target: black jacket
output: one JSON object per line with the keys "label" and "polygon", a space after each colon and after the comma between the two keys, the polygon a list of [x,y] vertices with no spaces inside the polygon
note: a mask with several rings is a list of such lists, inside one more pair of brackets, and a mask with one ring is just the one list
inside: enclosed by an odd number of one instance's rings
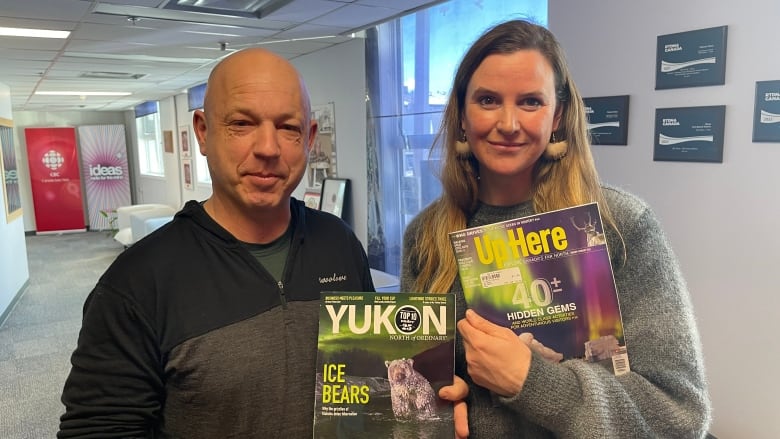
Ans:
{"label": "black jacket", "polygon": [[348,226],[335,216],[303,207],[301,201],[291,200],[294,231],[282,281],[278,283],[233,236],[213,221],[198,202],[190,201],[174,220],[124,251],[100,279],[85,303],[83,324],[62,398],[66,408],[57,437],[204,437],[312,437],[312,430],[319,299],[320,291],[374,291],[365,251]]}

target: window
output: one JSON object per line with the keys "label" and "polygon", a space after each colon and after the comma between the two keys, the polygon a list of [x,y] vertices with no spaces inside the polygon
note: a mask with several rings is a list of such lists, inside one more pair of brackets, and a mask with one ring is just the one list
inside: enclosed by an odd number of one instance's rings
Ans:
{"label": "window", "polygon": [[[196,170],[196,176],[198,184],[211,184],[211,179],[210,174],[208,169],[206,157],[202,156],[197,148],[194,148],[199,143],[191,141],[189,145],[193,145],[193,154],[195,156]],[[202,109],[205,96],[206,83],[205,83],[187,89],[188,109],[191,112],[198,109]]]}
{"label": "window", "polygon": [[371,267],[395,274],[400,272],[402,236],[407,224],[426,206],[440,195],[441,189],[436,173],[439,157],[429,157],[429,151],[438,128],[457,65],[468,46],[487,28],[496,23],[514,18],[524,18],[543,25],[547,25],[547,0],[452,0],[381,25],[368,31],[366,44],[368,115],[368,168],[369,198],[368,251]]}
{"label": "window", "polygon": [[208,168],[206,157],[201,154],[200,153],[197,142],[191,142],[191,145],[193,145],[193,154],[195,157],[197,182],[201,184],[211,184],[211,179],[210,174]]}
{"label": "window", "polygon": [[163,152],[162,139],[159,116],[159,109],[157,101],[149,101],[136,107],[136,129],[138,148],[139,170],[141,175],[147,175],[164,177]]}

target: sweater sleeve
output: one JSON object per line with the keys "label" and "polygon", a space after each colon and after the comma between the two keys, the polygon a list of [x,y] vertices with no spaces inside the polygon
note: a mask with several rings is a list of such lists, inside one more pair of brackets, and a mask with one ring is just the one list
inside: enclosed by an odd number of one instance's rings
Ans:
{"label": "sweater sleeve", "polygon": [[572,360],[555,365],[535,356],[522,392],[514,397],[501,399],[508,407],[563,438],[644,437],[698,438],[704,436],[710,420],[710,407],[704,375],[702,355],[689,294],[677,261],[656,217],[643,202],[639,209],[614,209],[626,248],[625,264],[618,263],[614,267],[631,370],[629,374],[618,376],[601,364]]}
{"label": "sweater sleeve", "polygon": [[64,386],[62,401],[66,410],[61,419],[58,438],[71,438],[154,437],[162,402],[163,386],[159,371],[161,362],[158,348],[152,327],[131,300],[99,285],[91,293],[85,304],[82,327],[76,348],[71,358],[72,368]]}

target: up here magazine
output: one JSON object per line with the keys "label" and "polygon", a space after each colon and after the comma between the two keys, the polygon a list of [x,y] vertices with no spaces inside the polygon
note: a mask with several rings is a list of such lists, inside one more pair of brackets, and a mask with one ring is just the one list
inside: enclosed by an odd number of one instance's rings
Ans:
{"label": "up here magazine", "polygon": [[620,375],[630,372],[618,297],[598,203],[590,203],[449,233],[458,266],[459,276],[467,305],[489,321],[510,328],[546,358],[555,361],[577,358],[589,361],[611,361],[614,374]]}

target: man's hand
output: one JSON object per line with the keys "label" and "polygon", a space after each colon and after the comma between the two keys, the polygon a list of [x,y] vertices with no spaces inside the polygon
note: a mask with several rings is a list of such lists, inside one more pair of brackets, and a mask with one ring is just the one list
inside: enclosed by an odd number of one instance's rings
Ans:
{"label": "man's hand", "polygon": [[454,406],[455,439],[463,439],[467,438],[469,434],[468,425],[468,418],[467,407],[465,399],[469,391],[467,384],[459,376],[454,376],[453,385],[442,387],[439,391],[439,397],[445,400],[452,401]]}

